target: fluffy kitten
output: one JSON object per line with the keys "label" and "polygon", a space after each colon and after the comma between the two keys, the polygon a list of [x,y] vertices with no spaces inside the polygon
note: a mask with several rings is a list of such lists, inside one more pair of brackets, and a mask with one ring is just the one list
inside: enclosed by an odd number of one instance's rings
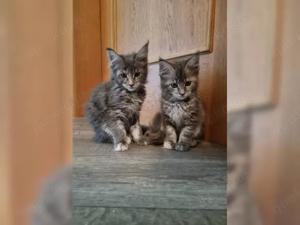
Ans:
{"label": "fluffy kitten", "polygon": [[[174,149],[178,151],[187,151],[192,147],[197,145],[201,135],[203,120],[204,122],[204,112],[197,92],[198,84],[199,62],[199,53],[193,55],[186,60],[182,60],[172,63],[164,59],[160,59],[159,64],[159,73],[161,80],[161,88],[162,92],[161,103],[161,113],[155,117],[153,126],[150,126],[150,130],[146,133],[149,144],[158,144],[160,139],[163,138],[163,147],[169,149]],[[158,129],[158,124],[162,125]]]}
{"label": "fluffy kitten", "polygon": [[126,151],[132,139],[139,144],[142,140],[142,132],[139,120],[139,113],[146,94],[145,89],[145,84],[147,80],[147,67],[148,41],[138,52],[126,55],[121,55],[112,49],[107,49],[111,67],[111,80],[103,84],[101,84],[95,89],[87,106],[86,113],[88,120],[93,127],[96,133],[95,138],[96,142],[113,142],[115,151]]}

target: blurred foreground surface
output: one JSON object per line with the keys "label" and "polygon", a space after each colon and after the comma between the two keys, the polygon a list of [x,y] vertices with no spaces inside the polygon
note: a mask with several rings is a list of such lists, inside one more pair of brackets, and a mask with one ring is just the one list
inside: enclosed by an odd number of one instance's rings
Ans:
{"label": "blurred foreground surface", "polygon": [[[300,55],[300,28],[297,22],[299,15],[300,2],[296,0],[279,1],[268,1],[268,7],[261,7],[261,1],[239,1],[233,0],[228,3],[228,35],[228,92],[232,92],[228,97],[229,113],[241,113],[248,119],[247,126],[241,126],[234,129],[236,142],[229,143],[228,153],[235,152],[241,153],[248,149],[243,158],[236,159],[236,166],[230,169],[241,172],[235,172],[240,175],[228,180],[228,190],[232,191],[233,186],[242,188],[250,194],[252,203],[248,202],[244,209],[244,215],[250,212],[246,210],[254,207],[257,212],[255,218],[244,216],[238,225],[249,224],[256,219],[260,219],[263,225],[300,225],[300,172],[300,106],[299,102],[300,96],[300,65],[299,61]],[[269,36],[267,29],[263,29],[258,32],[257,28],[265,27],[272,26],[274,32]],[[228,224],[237,224],[234,219],[229,218]],[[267,47],[259,45],[263,43],[274,43]],[[228,210],[240,210],[237,205]],[[263,83],[264,77],[269,76],[268,82]],[[229,192],[229,203],[233,197]],[[267,57],[259,60],[261,54]],[[256,70],[260,67],[265,73]],[[270,17],[274,23],[269,25]],[[238,17],[232,17],[233,14],[242,16]],[[235,94],[231,90],[239,90]],[[236,196],[240,190],[235,190]],[[235,118],[237,123],[240,118]],[[228,125],[229,135],[231,131]]]}
{"label": "blurred foreground surface", "polygon": [[55,171],[71,161],[72,153],[72,116],[73,102],[72,98],[73,86],[73,41],[72,0],[53,0],[49,1],[29,0],[25,1],[11,0],[2,0],[0,4],[0,204],[0,225],[30,225],[33,208],[33,204],[39,195],[42,186]]}

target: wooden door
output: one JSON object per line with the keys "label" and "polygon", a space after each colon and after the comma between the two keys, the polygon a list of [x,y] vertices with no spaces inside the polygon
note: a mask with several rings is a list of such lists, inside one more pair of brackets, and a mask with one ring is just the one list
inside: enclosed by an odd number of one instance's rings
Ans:
{"label": "wooden door", "polygon": [[76,103],[75,116],[83,116],[83,108],[92,89],[100,82],[109,79],[109,72],[105,49],[110,46],[118,51],[126,53],[134,51],[140,47],[148,40],[150,41],[149,59],[150,63],[147,88],[147,97],[141,113],[141,121],[145,124],[149,123],[154,115],[159,109],[160,90],[157,61],[159,56],[166,58],[184,57],[197,51],[201,51],[199,76],[200,82],[200,93],[207,113],[205,135],[206,140],[226,144],[226,25],[226,1],[222,0],[171,0],[103,0],[99,1],[95,0],[83,1],[76,0],[74,13],[75,29],[75,89]]}

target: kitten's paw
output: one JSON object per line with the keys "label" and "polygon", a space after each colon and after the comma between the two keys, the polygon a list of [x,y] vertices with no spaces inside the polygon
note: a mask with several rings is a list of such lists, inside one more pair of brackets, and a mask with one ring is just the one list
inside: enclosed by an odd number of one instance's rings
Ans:
{"label": "kitten's paw", "polygon": [[170,149],[174,149],[175,144],[173,142],[169,141],[164,141],[163,148]]}
{"label": "kitten's paw", "polygon": [[120,143],[119,143],[115,145],[114,151],[124,151],[128,150],[128,144]]}
{"label": "kitten's paw", "polygon": [[139,143],[142,138],[142,131],[140,126],[137,122],[135,125],[131,126],[130,131],[132,138],[134,142],[139,144]]}
{"label": "kitten's paw", "polygon": [[181,151],[181,152],[185,151],[189,151],[190,149],[190,145],[183,143],[179,143],[177,144],[176,145],[175,150],[177,151]]}
{"label": "kitten's paw", "polygon": [[125,139],[125,141],[128,145],[131,144],[132,140],[130,136],[127,136]]}

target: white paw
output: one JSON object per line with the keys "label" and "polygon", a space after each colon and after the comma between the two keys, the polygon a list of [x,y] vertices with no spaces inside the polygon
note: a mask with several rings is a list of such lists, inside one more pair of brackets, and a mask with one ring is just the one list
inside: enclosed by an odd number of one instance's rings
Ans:
{"label": "white paw", "polygon": [[128,145],[131,144],[132,140],[130,136],[127,136],[125,140]]}
{"label": "white paw", "polygon": [[117,151],[126,151],[128,148],[128,144],[125,144],[119,143],[115,146],[114,150]]}
{"label": "white paw", "polygon": [[130,128],[130,132],[132,136],[134,141],[137,143],[139,142],[142,136],[142,134],[140,126],[136,124],[137,125],[135,125]]}
{"label": "white paw", "polygon": [[172,143],[169,141],[164,141],[163,148],[169,149],[173,149]]}
{"label": "white paw", "polygon": [[149,145],[148,141],[147,140],[143,140],[142,142],[144,146],[145,144],[145,146]]}

